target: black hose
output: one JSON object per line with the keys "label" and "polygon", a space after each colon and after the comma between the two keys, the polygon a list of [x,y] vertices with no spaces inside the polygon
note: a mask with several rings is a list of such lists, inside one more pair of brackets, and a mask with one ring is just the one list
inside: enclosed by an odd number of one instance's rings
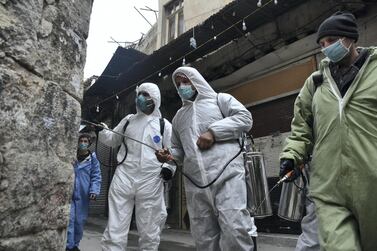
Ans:
{"label": "black hose", "polygon": [[215,183],[225,170],[232,161],[240,155],[243,150],[244,144],[244,140],[242,140],[242,143],[239,151],[226,163],[222,169],[218,174],[212,181],[205,185],[200,185],[195,182],[190,176],[181,170],[180,171],[179,166],[175,160],[173,158],[173,161],[176,166],[178,171],[184,176],[195,186],[201,189],[204,189],[210,186]]}
{"label": "black hose", "polygon": [[[123,144],[125,148],[125,155],[121,161],[115,165],[111,165],[105,164],[100,160],[99,155],[98,158],[97,158],[101,165],[105,166],[106,167],[112,168],[116,168],[118,165],[123,164],[127,157],[128,153],[128,149],[127,145],[125,141],[125,137],[123,137],[122,145]],[[98,139],[99,133],[98,131],[95,132],[96,134],[95,151],[98,155]]]}
{"label": "black hose", "polygon": [[308,188],[308,181],[303,172],[304,171],[301,171],[301,175],[300,175],[303,180],[303,187],[301,187],[297,184],[296,183],[294,180],[293,183],[297,188],[300,192],[304,192],[304,198],[305,196],[307,200],[308,199],[311,203],[312,202],[314,201],[307,195],[306,191]]}

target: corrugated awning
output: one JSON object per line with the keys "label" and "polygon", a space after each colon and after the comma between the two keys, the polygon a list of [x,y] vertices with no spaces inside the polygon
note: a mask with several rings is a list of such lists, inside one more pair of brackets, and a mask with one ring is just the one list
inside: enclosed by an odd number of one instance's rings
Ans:
{"label": "corrugated awning", "polygon": [[104,97],[112,95],[115,90],[122,88],[124,88],[126,83],[124,83],[117,81],[119,77],[122,73],[127,72],[131,68],[138,62],[143,60],[148,56],[141,52],[134,49],[126,49],[122,47],[118,47],[107,66],[101,75],[91,87],[86,91],[85,96],[99,96]]}

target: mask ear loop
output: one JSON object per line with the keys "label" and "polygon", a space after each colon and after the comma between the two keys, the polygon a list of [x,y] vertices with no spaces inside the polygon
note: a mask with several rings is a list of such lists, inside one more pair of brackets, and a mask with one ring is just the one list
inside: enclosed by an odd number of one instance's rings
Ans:
{"label": "mask ear loop", "polygon": [[352,46],[352,41],[348,47],[344,46],[346,45],[343,43],[346,38],[344,36],[343,38],[339,39],[342,44],[345,48],[347,48],[348,52],[350,51],[350,47]]}

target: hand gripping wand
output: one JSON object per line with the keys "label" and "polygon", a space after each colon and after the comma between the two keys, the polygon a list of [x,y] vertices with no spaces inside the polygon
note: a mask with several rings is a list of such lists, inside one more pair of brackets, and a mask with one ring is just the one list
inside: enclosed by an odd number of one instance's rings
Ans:
{"label": "hand gripping wand", "polygon": [[[288,179],[294,174],[294,170],[291,170],[291,171],[284,175],[273,187],[269,190],[268,195],[277,187],[282,183]],[[259,205],[255,211],[258,211],[261,206],[262,206],[264,202],[267,198],[267,194],[266,196]],[[303,170],[304,166],[304,165],[303,163],[300,167],[300,170]]]}

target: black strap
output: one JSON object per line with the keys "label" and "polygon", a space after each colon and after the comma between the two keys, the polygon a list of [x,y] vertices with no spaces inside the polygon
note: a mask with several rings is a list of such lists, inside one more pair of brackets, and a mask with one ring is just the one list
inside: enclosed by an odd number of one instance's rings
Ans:
{"label": "black strap", "polygon": [[160,123],[160,133],[163,138],[165,126],[165,122],[163,118],[161,118],[159,119]]}
{"label": "black strap", "polygon": [[[163,138],[164,135],[165,123],[164,119],[161,117],[160,119],[159,117],[160,127],[160,133],[162,138]],[[127,120],[123,128],[123,133],[124,135],[126,131],[126,127],[127,128],[129,124],[129,120]],[[164,147],[163,140],[161,139],[162,147],[163,149]]]}
{"label": "black strap", "polygon": [[128,119],[123,127],[123,133],[124,135],[126,131],[126,127],[127,128],[129,124],[129,120]]}
{"label": "black strap", "polygon": [[321,85],[322,85],[323,81],[323,74],[321,73],[317,73],[312,76],[312,77],[315,88],[314,92],[315,92],[317,88]]}
{"label": "black strap", "polygon": [[160,125],[160,129],[161,139],[162,148],[164,148],[163,137],[164,136],[165,122],[163,118],[161,118],[163,117],[159,118]]}

